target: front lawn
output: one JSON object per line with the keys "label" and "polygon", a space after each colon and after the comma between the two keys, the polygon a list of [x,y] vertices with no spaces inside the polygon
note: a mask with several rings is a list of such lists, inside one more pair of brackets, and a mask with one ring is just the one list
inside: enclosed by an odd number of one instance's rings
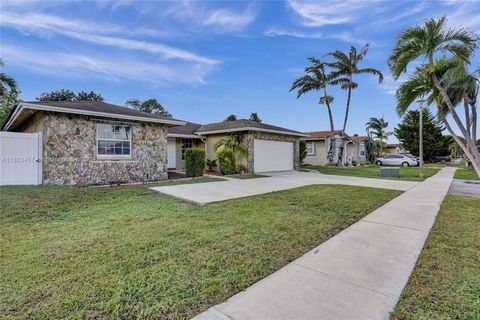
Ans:
{"label": "front lawn", "polygon": [[0,187],[0,314],[7,318],[51,319],[58,318],[132,318],[187,319],[226,299],[268,275],[339,232],[400,193],[396,191],[346,186],[311,186],[201,207],[147,190],[151,185],[137,185],[113,188],[71,188],[50,186],[28,187]]}
{"label": "front lawn", "polygon": [[413,319],[480,319],[480,216],[479,212],[480,204],[480,198],[456,196],[449,195],[443,203],[435,224],[429,236],[415,268],[397,306],[391,316],[390,320]]}
{"label": "front lawn", "polygon": [[[375,165],[370,166],[344,167],[333,167],[315,166],[311,166],[305,167],[317,170],[321,173],[325,174],[338,175],[370,178],[391,179],[400,180],[419,181],[423,180],[418,176],[419,168],[417,167],[400,167],[400,178],[382,177],[379,176],[380,167]],[[424,177],[427,178],[433,175],[440,170],[436,168],[424,168]]]}
{"label": "front lawn", "polygon": [[463,168],[458,168],[455,173],[455,177],[456,179],[469,180],[480,180],[480,177],[476,174],[475,170],[471,169]]}

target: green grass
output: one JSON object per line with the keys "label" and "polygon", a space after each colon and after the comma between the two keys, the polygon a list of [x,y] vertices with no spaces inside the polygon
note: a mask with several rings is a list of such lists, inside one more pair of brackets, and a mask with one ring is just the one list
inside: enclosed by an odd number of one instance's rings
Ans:
{"label": "green grass", "polygon": [[346,186],[311,186],[200,207],[148,190],[151,185],[137,185],[113,188],[71,188],[52,186],[0,188],[0,312],[3,318],[53,319],[60,318],[131,318],[187,319],[226,299],[273,272],[339,232],[400,193],[396,191]]}
{"label": "green grass", "polygon": [[434,226],[407,285],[395,310],[391,316],[390,320],[411,319],[439,319],[480,319],[480,217],[479,213],[480,203],[480,198],[456,196],[446,196]]}
{"label": "green grass", "polygon": [[[326,174],[337,175],[350,176],[372,178],[389,179],[400,180],[419,181],[423,180],[418,176],[419,168],[417,167],[400,167],[400,178],[380,177],[379,175],[380,167],[375,165],[363,167],[362,166],[354,167],[329,167],[317,166],[307,167],[310,168],[315,169],[322,173]],[[424,168],[424,177],[427,178],[433,175],[440,170],[436,168]]]}
{"label": "green grass", "polygon": [[468,180],[480,180],[480,177],[476,174],[475,170],[471,169],[463,168],[458,168],[456,172],[454,177],[457,179]]}
{"label": "green grass", "polygon": [[255,174],[249,174],[247,175],[232,175],[227,177],[229,177],[239,179],[251,179],[260,178],[269,177],[265,175]]}

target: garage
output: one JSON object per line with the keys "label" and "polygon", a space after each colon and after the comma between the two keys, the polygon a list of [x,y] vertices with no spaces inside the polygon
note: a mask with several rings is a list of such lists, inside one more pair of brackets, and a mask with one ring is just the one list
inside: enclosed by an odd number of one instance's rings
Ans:
{"label": "garage", "polygon": [[294,142],[254,139],[254,172],[286,171],[293,170],[294,168]]}

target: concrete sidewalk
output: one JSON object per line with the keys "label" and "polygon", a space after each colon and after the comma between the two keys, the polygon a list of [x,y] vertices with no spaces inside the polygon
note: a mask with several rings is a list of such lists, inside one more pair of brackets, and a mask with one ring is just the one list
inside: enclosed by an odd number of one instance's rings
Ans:
{"label": "concrete sidewalk", "polygon": [[405,191],[417,185],[418,182],[369,178],[364,178],[344,176],[327,175],[316,172],[308,172],[291,171],[285,172],[266,173],[269,177],[250,179],[238,179],[230,178],[226,181],[196,184],[188,184],[172,186],[153,187],[152,190],[170,195],[180,199],[202,205],[222,201],[251,196],[317,184],[337,184],[359,186],[379,188]]}
{"label": "concrete sidewalk", "polygon": [[296,260],[221,304],[215,306],[194,318],[196,320],[215,319],[219,320],[268,319],[327,319],[331,320],[344,319],[366,320],[387,319],[397,302],[421,251],[443,200],[452,182],[455,168],[444,168],[439,173],[414,187],[373,212],[353,225]]}

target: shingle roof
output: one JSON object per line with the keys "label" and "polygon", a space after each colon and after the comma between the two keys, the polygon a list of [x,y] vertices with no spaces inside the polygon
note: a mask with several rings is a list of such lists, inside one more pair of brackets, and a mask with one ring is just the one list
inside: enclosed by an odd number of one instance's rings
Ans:
{"label": "shingle roof", "polygon": [[354,143],[362,142],[366,141],[368,138],[368,136],[355,136],[355,135],[350,137],[352,141],[356,142]]}
{"label": "shingle roof", "polygon": [[29,104],[40,105],[56,107],[77,110],[106,113],[128,116],[137,117],[157,119],[168,120],[177,120],[175,119],[161,116],[144,112],[129,108],[108,103],[101,101],[34,101],[25,103]]}
{"label": "shingle roof", "polygon": [[201,126],[196,132],[198,134],[209,134],[217,132],[219,133],[224,132],[247,131],[269,131],[300,136],[304,136],[304,134],[300,132],[280,127],[245,119],[238,119],[240,120],[229,121],[209,124]]}
{"label": "shingle roof", "polygon": [[327,131],[323,131],[305,132],[305,133],[309,138],[313,138],[324,139],[330,137],[334,135],[341,135],[341,131],[340,130],[336,130],[336,131]]}
{"label": "shingle roof", "polygon": [[179,126],[171,127],[168,128],[168,134],[177,135],[191,135],[191,136],[195,135],[195,131],[202,126],[200,124],[189,122],[187,122],[187,124],[183,126]]}

